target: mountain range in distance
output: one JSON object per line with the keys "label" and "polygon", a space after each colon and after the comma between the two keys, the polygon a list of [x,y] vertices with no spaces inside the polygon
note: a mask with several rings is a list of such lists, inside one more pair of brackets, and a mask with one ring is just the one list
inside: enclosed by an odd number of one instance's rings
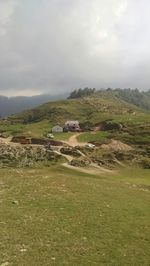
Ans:
{"label": "mountain range in distance", "polygon": [[9,116],[9,115],[18,113],[40,105],[45,103],[48,102],[56,100],[64,99],[68,96],[68,92],[63,94],[56,95],[44,94],[32,96],[19,96],[13,97],[1,96],[0,94],[0,117],[3,118]]}
{"label": "mountain range in distance", "polygon": [[[99,99],[99,101],[103,99],[104,95],[110,105],[112,99],[118,99],[120,103],[127,103],[145,110],[150,111],[150,90],[146,91],[140,91],[137,89],[108,89],[104,90],[102,89],[98,90],[89,88],[87,86],[87,88],[75,90],[70,93],[65,92],[62,94],[52,95],[48,94],[44,94],[32,96],[20,96],[12,97],[0,96],[0,118],[3,118],[11,115],[20,113],[23,111],[27,111],[47,103],[50,102],[56,102],[54,104],[56,108],[58,107],[60,99],[61,100],[72,99],[77,100],[78,98],[81,99],[88,96],[93,95],[95,95],[95,99]],[[116,104],[119,105],[118,101]]]}

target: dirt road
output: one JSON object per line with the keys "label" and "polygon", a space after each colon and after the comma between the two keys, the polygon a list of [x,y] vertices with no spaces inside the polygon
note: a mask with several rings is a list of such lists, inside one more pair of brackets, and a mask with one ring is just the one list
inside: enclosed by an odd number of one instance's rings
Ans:
{"label": "dirt road", "polygon": [[[98,175],[104,173],[113,173],[114,171],[103,168],[93,163],[88,167],[84,168],[85,167],[77,167],[70,165],[70,163],[74,158],[73,156],[67,155],[61,153],[60,150],[61,147],[56,147],[56,150],[54,147],[53,151],[58,154],[62,156],[67,159],[68,162],[67,163],[63,163],[62,165],[67,168],[77,170],[77,171],[85,173],[90,174]],[[68,139],[70,140],[63,142],[73,147],[78,146],[84,146],[88,143],[80,143],[77,139],[78,136],[82,134],[83,133],[77,133],[75,134]],[[19,143],[15,143],[11,142],[11,138],[5,138],[7,139],[1,138],[0,139],[0,143],[4,143],[8,145],[15,146],[21,146],[21,144]],[[83,157],[86,155],[82,154]],[[39,146],[37,145],[32,145],[35,146]]]}
{"label": "dirt road", "polygon": [[67,168],[78,171],[84,173],[96,175],[103,174],[113,174],[117,171],[106,169],[95,164],[92,164],[88,167],[79,167],[73,166],[68,163],[63,163],[62,165]]}
{"label": "dirt road", "polygon": [[13,137],[3,138],[0,137],[0,143],[5,143],[3,144],[9,145],[14,147],[15,146],[22,146],[20,145],[22,144],[18,143],[11,142],[12,138]]}
{"label": "dirt road", "polygon": [[67,141],[65,141],[63,142],[73,147],[78,146],[84,146],[88,143],[84,142],[79,142],[77,138],[79,136],[84,133],[75,133],[74,135],[70,137]]}

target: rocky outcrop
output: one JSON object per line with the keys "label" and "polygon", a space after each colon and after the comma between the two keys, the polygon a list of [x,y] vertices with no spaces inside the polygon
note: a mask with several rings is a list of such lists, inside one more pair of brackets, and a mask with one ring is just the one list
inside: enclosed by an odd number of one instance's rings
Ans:
{"label": "rocky outcrop", "polygon": [[76,157],[80,157],[82,154],[81,153],[77,148],[73,147],[62,147],[60,151],[62,154],[70,155]]}
{"label": "rocky outcrop", "polygon": [[89,166],[91,162],[87,159],[85,158],[83,159],[73,159],[70,163],[70,165],[77,167],[85,167]]}
{"label": "rocky outcrop", "polygon": [[3,142],[1,142],[0,145],[0,167],[9,166],[20,167],[31,166],[37,163],[44,162],[57,161],[61,156],[56,154],[51,150],[41,146],[34,146],[28,145],[30,146],[13,145],[7,144]]}
{"label": "rocky outcrop", "polygon": [[32,138],[27,136],[16,136],[12,138],[12,142],[16,143],[25,144],[30,144],[41,145],[45,145],[49,144],[55,146],[61,146],[64,144],[60,141],[55,140],[51,140],[47,138],[34,138],[36,137]]}
{"label": "rocky outcrop", "polygon": [[16,136],[12,138],[12,142],[16,143],[25,144],[31,144],[31,138],[24,136]]}
{"label": "rocky outcrop", "polygon": [[112,151],[132,151],[133,149],[132,147],[118,140],[111,139],[108,144],[105,144],[101,145],[101,148],[105,150]]}

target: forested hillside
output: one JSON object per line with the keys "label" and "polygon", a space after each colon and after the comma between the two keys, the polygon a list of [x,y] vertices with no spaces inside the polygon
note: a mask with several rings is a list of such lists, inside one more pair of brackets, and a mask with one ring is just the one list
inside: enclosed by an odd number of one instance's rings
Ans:
{"label": "forested hillside", "polygon": [[97,90],[94,88],[87,88],[81,89],[80,87],[80,89],[72,91],[67,99],[75,99],[91,95],[97,92],[101,93],[103,96],[103,92],[106,91],[106,93],[109,92],[121,99],[127,102],[135,105],[141,108],[148,110],[150,110],[150,90],[146,91],[140,91],[137,89],[113,89],[109,88],[106,90],[102,90],[104,89]]}
{"label": "forested hillside", "polygon": [[125,89],[121,90],[122,89],[117,89],[114,91],[116,91],[119,97],[123,99],[123,100],[133,104],[137,106],[145,109],[150,110],[150,90],[146,91],[142,91],[141,93],[138,89],[133,90],[129,89]]}

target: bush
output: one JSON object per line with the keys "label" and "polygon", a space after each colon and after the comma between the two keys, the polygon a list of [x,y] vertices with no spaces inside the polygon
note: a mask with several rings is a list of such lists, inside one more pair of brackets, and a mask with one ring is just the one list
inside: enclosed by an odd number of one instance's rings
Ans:
{"label": "bush", "polygon": [[140,162],[141,167],[144,169],[150,169],[150,159],[148,158],[143,158]]}

